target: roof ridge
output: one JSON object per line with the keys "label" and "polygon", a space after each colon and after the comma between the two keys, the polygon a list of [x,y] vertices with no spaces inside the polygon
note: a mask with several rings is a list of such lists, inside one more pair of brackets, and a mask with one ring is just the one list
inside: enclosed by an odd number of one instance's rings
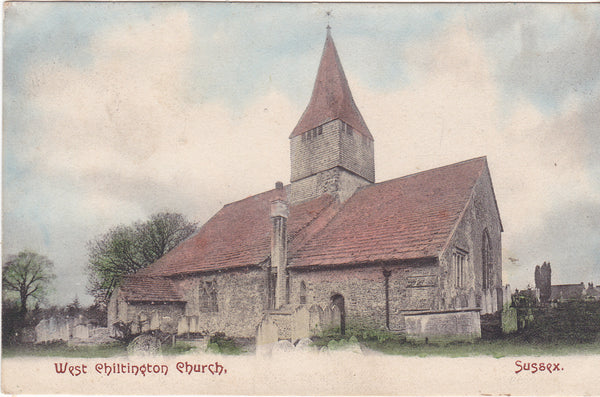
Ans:
{"label": "roof ridge", "polygon": [[[224,204],[222,208],[224,208],[232,205],[238,203],[254,198],[258,196],[266,195],[277,190],[277,188],[273,188],[262,192],[251,195],[241,199]],[[290,187],[290,184],[282,186],[285,191],[289,185]]]}
{"label": "roof ridge", "polygon": [[485,156],[481,156],[465,160],[460,161],[455,163],[448,164],[425,170],[416,172],[411,174],[409,174],[391,179],[386,180],[363,186],[359,188],[360,190],[369,188],[369,187],[377,185],[382,185],[391,182],[406,178],[413,177],[420,174],[441,170],[450,167],[464,164],[478,160],[485,160],[487,163],[487,156],[483,155]]}
{"label": "roof ridge", "polygon": [[[468,200],[466,200],[460,214],[456,220],[447,239],[445,243],[441,249],[438,253],[439,256],[447,249],[451,242],[453,237],[455,234],[470,204],[472,203],[475,192],[475,187],[480,181],[484,171],[485,167],[482,167],[477,176],[473,184],[470,188],[470,192]],[[485,157],[482,158],[485,160]]]}

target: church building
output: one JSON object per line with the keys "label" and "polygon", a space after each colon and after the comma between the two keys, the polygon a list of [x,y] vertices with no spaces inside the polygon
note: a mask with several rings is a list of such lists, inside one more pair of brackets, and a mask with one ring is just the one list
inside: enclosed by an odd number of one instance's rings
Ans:
{"label": "church building", "polygon": [[502,308],[501,222],[486,158],[480,157],[382,182],[375,182],[374,139],[353,98],[330,32],[329,27],[310,102],[289,136],[291,155],[291,183],[285,186],[279,181],[273,189],[226,205],[201,227],[199,231],[147,268],[127,277],[112,297],[109,306],[109,325],[120,321],[131,326],[134,333],[158,328],[166,332],[209,334],[219,332],[234,337],[254,338],[267,328],[280,339],[296,340],[333,327],[343,333],[349,327],[357,326],[388,330],[416,338],[452,337],[476,338],[481,335],[481,315],[494,313]]}

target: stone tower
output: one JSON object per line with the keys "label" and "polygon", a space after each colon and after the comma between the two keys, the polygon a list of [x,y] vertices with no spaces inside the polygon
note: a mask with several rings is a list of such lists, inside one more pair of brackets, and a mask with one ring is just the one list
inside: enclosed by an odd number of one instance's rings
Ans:
{"label": "stone tower", "polygon": [[357,188],[375,182],[373,138],[354,101],[328,26],[324,48],[310,102],[290,136],[291,152],[291,200],[292,204],[318,197],[324,193],[331,193],[343,201],[350,197]]}

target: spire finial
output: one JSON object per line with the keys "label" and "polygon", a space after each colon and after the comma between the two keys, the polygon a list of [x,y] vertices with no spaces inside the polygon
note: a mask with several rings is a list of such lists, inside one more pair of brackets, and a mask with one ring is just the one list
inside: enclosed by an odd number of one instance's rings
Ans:
{"label": "spire finial", "polygon": [[332,12],[333,11],[330,10],[326,11],[327,19],[327,27],[326,27],[329,32],[331,29],[330,23],[330,19]]}

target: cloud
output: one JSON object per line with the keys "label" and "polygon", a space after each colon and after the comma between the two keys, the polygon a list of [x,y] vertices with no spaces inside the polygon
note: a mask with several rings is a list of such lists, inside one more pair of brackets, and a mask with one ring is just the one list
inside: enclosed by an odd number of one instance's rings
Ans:
{"label": "cloud", "polygon": [[474,12],[469,16],[468,24],[474,33],[485,39],[490,56],[494,58],[499,80],[509,96],[516,94],[525,96],[547,112],[554,111],[572,94],[589,95],[600,82],[600,78],[597,72],[600,68],[600,38],[598,10],[597,4],[570,5],[564,4],[520,4],[491,6],[487,4],[475,8]]}
{"label": "cloud", "polygon": [[[9,187],[4,209],[13,214],[5,220],[9,243],[7,249],[20,250],[15,241],[28,241],[55,259],[63,282],[72,282],[74,277],[84,280],[85,242],[113,225],[143,218],[156,211],[167,209],[180,211],[195,219],[204,221],[224,204],[273,187],[276,180],[287,180],[289,173],[288,133],[293,127],[299,112],[282,93],[272,90],[255,98],[244,107],[234,112],[222,103],[185,101],[188,82],[184,78],[195,54],[189,18],[186,12],[174,11],[146,21],[133,22],[120,29],[101,31],[91,39],[90,52],[94,54],[92,61],[84,67],[46,61],[32,66],[27,75],[30,106],[37,110],[27,132],[18,137],[19,159],[33,174],[19,181],[28,199],[20,199],[17,188]],[[25,227],[19,218],[27,219],[43,208],[43,214]]]}
{"label": "cloud", "polygon": [[[65,286],[79,284],[76,291],[84,291],[85,242],[118,223],[129,223],[164,208],[181,212],[203,222],[226,203],[272,188],[275,180],[289,181],[289,146],[287,139],[308,99],[323,42],[297,38],[317,11],[299,15],[300,22],[276,37],[264,25],[254,29],[245,15],[230,7],[223,15],[235,15],[234,26],[217,21],[214,26],[202,26],[205,8],[161,5],[158,13],[146,12],[88,31],[75,57],[38,57],[21,72],[26,84],[11,92],[10,134],[5,135],[5,253],[20,250],[23,242],[54,259]],[[377,25],[394,37],[374,34],[367,29],[333,31],[355,99],[374,136],[377,177],[380,181],[487,154],[504,225],[505,279],[523,286],[530,282],[533,266],[547,260],[575,275],[589,274],[590,262],[600,262],[598,244],[590,222],[600,205],[599,126],[600,85],[592,71],[595,61],[585,58],[585,50],[596,51],[597,30],[586,30],[591,24],[584,13],[582,27],[569,27],[578,34],[542,34],[558,16],[522,6],[487,6],[458,12],[451,6],[438,14],[433,8],[412,10],[421,19],[404,32],[391,23]],[[571,85],[557,90],[551,108],[541,106],[535,98],[564,73]],[[550,67],[521,48],[522,43],[554,59],[568,57],[563,70],[553,61]],[[569,246],[578,248],[576,256],[559,243],[572,234]],[[361,18],[361,8],[345,9],[353,19]],[[371,47],[379,64],[363,61]],[[371,12],[376,20],[385,5]],[[529,28],[536,40],[520,33]],[[559,227],[562,218],[573,227]],[[264,6],[259,5],[254,13],[262,15]],[[507,258],[520,258],[514,267]],[[403,7],[389,9],[402,15]],[[510,11],[498,16],[497,9]],[[287,13],[299,13],[293,6]],[[81,55],[86,62],[74,62]],[[431,20],[437,22],[422,29]]]}
{"label": "cloud", "polygon": [[[548,116],[523,94],[514,96],[513,111],[506,113],[501,105],[504,93],[484,43],[478,35],[466,29],[463,21],[459,20],[441,33],[406,50],[403,57],[411,67],[411,84],[397,91],[384,94],[368,90],[359,80],[354,90],[357,102],[376,140],[376,158],[378,179],[383,180],[482,155],[487,155],[505,229],[503,244],[504,248],[505,278],[523,288],[531,279],[533,266],[549,259],[577,277],[588,273],[596,261],[600,261],[596,236],[571,227],[575,236],[568,240],[571,247],[577,246],[577,254],[558,242],[564,239],[565,230],[558,230],[561,217],[567,225],[571,219],[589,219],[594,217],[600,207],[600,192],[597,173],[589,165],[597,150],[593,144],[598,139],[593,129],[598,116],[588,96],[571,94],[556,114]],[[511,266],[508,257],[520,258],[518,266]],[[566,277],[569,272],[563,271],[555,273]],[[573,244],[580,237],[580,244]]]}

